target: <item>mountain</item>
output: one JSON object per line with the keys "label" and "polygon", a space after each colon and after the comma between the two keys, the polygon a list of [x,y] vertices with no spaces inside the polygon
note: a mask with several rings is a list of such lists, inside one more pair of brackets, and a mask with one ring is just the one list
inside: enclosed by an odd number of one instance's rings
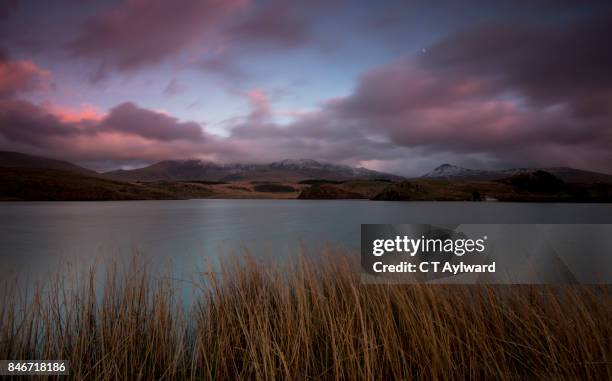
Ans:
{"label": "mountain", "polygon": [[267,164],[222,164],[194,159],[172,160],[159,162],[146,167],[132,170],[121,170],[105,173],[113,178],[132,181],[184,181],[188,180],[195,181],[297,181],[309,179],[343,180],[358,179],[379,179],[398,180],[403,178],[398,176],[362,168],[356,168],[343,165],[338,165],[306,159],[277,161]]}
{"label": "mountain", "polygon": [[65,161],[15,152],[7,151],[0,151],[0,167],[9,168],[28,168],[49,169],[72,172],[88,175],[98,175],[98,173],[94,171],[81,167]]}
{"label": "mountain", "polygon": [[542,170],[537,170],[537,171],[525,173],[516,173],[509,177],[497,180],[495,181],[510,185],[519,190],[534,193],[559,193],[567,190],[567,184],[562,180],[550,173]]}
{"label": "mountain", "polygon": [[[206,180],[217,181],[221,178],[228,175],[231,170],[215,163],[192,159],[186,160],[169,160],[156,163],[142,168],[131,170],[119,170],[105,173],[107,175],[119,179],[133,181],[137,180],[144,181],[159,181]],[[239,170],[236,167],[234,171]]]}
{"label": "mountain", "polygon": [[[543,168],[541,169],[554,175],[564,181],[576,183],[605,183],[612,184],[612,175],[598,172],[577,169],[566,167],[554,167],[550,168]],[[528,170],[528,172],[534,172],[533,168],[532,170]],[[514,174],[519,172],[514,169]]]}
{"label": "mountain", "polygon": [[448,164],[444,164],[437,167],[433,170],[420,177],[424,179],[452,180],[459,181],[476,181],[497,180],[507,178],[514,175],[527,174],[532,174],[539,171],[545,171],[566,182],[573,183],[607,183],[612,184],[612,175],[608,174],[565,167],[535,168],[515,168],[500,170],[482,170],[470,169]]}
{"label": "mountain", "polygon": [[469,169],[449,164],[442,164],[431,171],[421,176],[422,178],[433,179],[466,179],[483,178],[488,176],[491,172],[488,171]]}
{"label": "mountain", "polygon": [[[191,159],[160,162],[140,169],[100,174],[64,161],[12,152],[0,152],[0,200],[120,200],[218,198],[291,198],[324,199],[361,198],[380,200],[451,201],[480,200],[558,202],[612,202],[612,175],[561,167],[542,169],[518,168],[495,171],[474,170],[446,164],[437,168],[420,179],[406,179],[393,175],[370,170],[309,160],[286,160],[265,164],[221,164]],[[227,184],[232,181],[250,181],[252,184]],[[429,181],[432,179],[446,179],[452,182]]]}

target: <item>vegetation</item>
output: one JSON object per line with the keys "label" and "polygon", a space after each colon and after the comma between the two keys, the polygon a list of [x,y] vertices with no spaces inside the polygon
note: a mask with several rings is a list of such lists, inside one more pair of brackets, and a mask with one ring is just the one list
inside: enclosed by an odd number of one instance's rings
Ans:
{"label": "vegetation", "polygon": [[566,191],[567,187],[566,183],[548,172],[539,170],[529,173],[519,174],[506,178],[498,180],[498,182],[511,185],[520,190],[535,193],[552,193],[552,194]]}
{"label": "vegetation", "polygon": [[501,201],[534,202],[612,202],[612,185],[604,183],[567,183],[545,171],[538,171],[531,173],[519,174],[503,179],[491,181],[473,181],[421,180],[406,181],[390,184],[371,198],[375,200],[398,201],[478,201],[490,199]]}
{"label": "vegetation", "polygon": [[229,184],[226,182],[220,181],[216,181],[196,180],[192,180],[186,181],[188,180],[179,181],[179,182],[186,183],[191,183],[207,185],[218,185]]}
{"label": "vegetation", "polygon": [[346,181],[338,180],[317,179],[306,179],[308,180],[303,180],[298,182],[299,184],[310,185],[331,184],[341,184],[345,182]]}
{"label": "vegetation", "polygon": [[107,179],[100,177],[84,175],[75,172],[49,169],[21,168],[0,168],[0,200],[56,201],[115,200],[164,199],[174,198],[172,194],[162,190],[140,184],[133,184]]}
{"label": "vegetation", "polygon": [[545,171],[517,174],[510,177],[496,180],[470,181],[459,181],[418,179],[400,182],[360,179],[339,181],[323,180],[306,180],[298,183],[261,181],[224,182],[218,181],[143,181],[127,182],[97,174],[55,169],[0,167],[0,200],[55,201],[150,200],[208,198],[268,198],[333,199],[366,199],[396,201],[485,201],[489,200],[526,202],[530,201],[549,202],[612,202],[612,184],[600,182],[590,183],[576,183],[566,182]]}
{"label": "vegetation", "polygon": [[228,188],[228,189],[247,192],[252,192],[252,190],[251,189],[244,186],[237,186],[231,185],[226,187]]}
{"label": "vegetation", "polygon": [[186,182],[178,181],[180,182],[166,181],[157,181],[155,182],[142,183],[146,186],[151,189],[170,194],[172,199],[181,199],[206,198],[215,195],[211,185],[204,182]]}
{"label": "vegetation", "polygon": [[360,199],[367,198],[364,194],[345,189],[347,188],[334,185],[326,184],[319,184],[317,185],[313,185],[309,187],[302,190],[298,197],[300,199]]}
{"label": "vegetation", "polygon": [[280,184],[268,183],[266,184],[258,184],[253,187],[254,190],[258,192],[282,193],[288,193],[295,192],[298,190],[297,189],[291,186]]}
{"label": "vegetation", "polygon": [[580,379],[603,380],[612,378],[612,301],[607,287],[556,286],[510,287],[420,285],[363,285],[353,265],[357,260],[338,252],[319,259],[303,259],[287,265],[272,265],[249,258],[225,260],[218,272],[208,271],[192,283],[194,300],[191,307],[183,307],[171,278],[151,275],[146,265],[136,258],[123,272],[110,265],[100,291],[95,270],[71,284],[63,273],[48,287],[27,295],[6,282],[0,289],[0,359],[67,359],[74,379],[101,380],[130,379],[360,379],[377,380],[400,379],[556,379]]}
{"label": "vegetation", "polygon": [[179,199],[210,197],[215,194],[209,187],[199,183],[175,182],[142,182],[130,183],[111,179],[96,175],[83,174],[71,171],[31,168],[0,168],[0,200],[7,200],[18,201],[22,200],[33,201],[85,201]]}

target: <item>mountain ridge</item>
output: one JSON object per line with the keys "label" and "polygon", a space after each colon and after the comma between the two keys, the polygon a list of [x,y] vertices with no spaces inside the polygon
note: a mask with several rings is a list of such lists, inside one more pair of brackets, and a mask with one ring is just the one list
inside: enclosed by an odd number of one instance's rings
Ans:
{"label": "mountain ridge", "polygon": [[570,167],[547,167],[535,168],[521,167],[497,170],[486,170],[472,169],[445,163],[419,177],[422,179],[441,180],[468,181],[481,181],[501,179],[515,175],[533,173],[539,171],[543,171],[548,172],[566,182],[587,183],[603,182],[612,184],[612,175],[603,173],[572,168]]}
{"label": "mountain ridge", "polygon": [[[361,179],[368,180],[381,179],[395,181],[405,180],[405,177],[360,167],[353,167],[309,159],[286,159],[264,164],[248,163],[220,163],[193,158],[168,160],[161,161],[141,168],[126,170],[122,169],[101,173],[82,167],[66,161],[12,151],[0,151],[0,167],[11,168],[41,168],[79,173],[86,175],[126,181],[187,181],[192,180],[215,181],[250,181],[297,182],[305,180],[348,180]],[[546,171],[566,182],[583,183],[595,183],[600,182],[612,184],[612,174],[603,173],[567,167],[551,167],[535,168],[521,167],[497,170],[472,169],[446,163],[423,175],[412,179],[460,181],[481,181],[498,180],[518,174],[527,174],[539,171]]]}
{"label": "mountain ridge", "polygon": [[376,171],[361,167],[353,167],[318,161],[311,159],[287,159],[264,164],[234,163],[218,163],[196,159],[178,159],[161,161],[142,168],[127,170],[121,170],[106,172],[105,175],[124,180],[139,181],[159,181],[168,180],[175,181],[196,180],[219,181],[297,181],[311,179],[344,180],[361,178],[366,179],[376,179],[401,180],[403,177],[388,173]]}
{"label": "mountain ridge", "polygon": [[[489,200],[529,202],[612,202],[612,175],[561,167],[546,168],[546,171],[530,168],[515,168],[497,171],[473,170],[448,164],[437,167],[424,178],[404,178],[367,169],[331,164],[308,159],[290,159],[264,164],[223,164],[194,159],[163,161],[144,168],[144,174],[136,172],[136,177],[143,181],[132,180],[133,170],[114,171],[115,177],[97,173],[64,161],[0,150],[0,200],[8,201],[37,200],[41,201],[179,199],[199,198],[350,199],[364,199],[398,201],[474,201]],[[445,177],[452,181],[439,181]],[[118,179],[122,175],[126,178]]]}

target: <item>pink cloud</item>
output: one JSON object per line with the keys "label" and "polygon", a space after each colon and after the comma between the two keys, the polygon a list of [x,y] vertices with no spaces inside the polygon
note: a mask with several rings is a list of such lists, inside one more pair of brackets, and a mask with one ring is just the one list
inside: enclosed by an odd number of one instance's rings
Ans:
{"label": "pink cloud", "polygon": [[217,25],[228,16],[246,6],[249,0],[178,0],[174,1],[158,0],[124,0],[84,23],[79,35],[66,47],[75,55],[91,59],[98,62],[99,68],[93,79],[100,79],[108,69],[116,69],[122,71],[129,71],[156,64],[167,58],[204,39],[209,34],[214,32]]}
{"label": "pink cloud", "polygon": [[84,104],[78,108],[63,106],[52,104],[46,104],[44,107],[52,114],[56,116],[61,121],[67,123],[75,123],[83,121],[100,121],[106,115],[99,108],[89,104]]}
{"label": "pink cloud", "polygon": [[49,85],[50,76],[49,72],[39,67],[31,61],[25,60],[16,61],[6,60],[0,60],[0,98],[5,97],[11,97],[16,95],[33,91],[46,89]]}
{"label": "pink cloud", "polygon": [[252,111],[249,118],[252,122],[261,122],[270,117],[271,115],[271,109],[268,98],[266,94],[263,90],[259,89],[253,89],[246,92],[245,95],[249,100],[252,107]]}
{"label": "pink cloud", "polygon": [[11,150],[18,150],[71,160],[82,164],[103,162],[114,167],[125,164],[150,162],[173,158],[201,157],[206,158],[219,158],[237,153],[231,143],[205,132],[202,126],[194,122],[183,122],[176,118],[129,103],[121,104],[111,109],[105,116],[93,108],[86,106],[79,110],[47,105],[39,106],[27,101],[17,100],[0,100],[0,149]]}

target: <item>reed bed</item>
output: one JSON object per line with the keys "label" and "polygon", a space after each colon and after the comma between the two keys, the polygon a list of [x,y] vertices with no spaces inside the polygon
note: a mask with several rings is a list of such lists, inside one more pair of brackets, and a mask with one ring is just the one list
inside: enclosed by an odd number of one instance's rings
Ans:
{"label": "reed bed", "polygon": [[554,286],[517,286],[361,285],[353,257],[335,252],[318,259],[301,258],[289,264],[277,265],[247,257],[228,259],[215,271],[202,272],[189,286],[193,291],[193,300],[186,308],[172,279],[151,274],[143,261],[133,260],[128,267],[107,266],[102,282],[94,269],[76,281],[60,275],[47,286],[35,289],[27,296],[21,288],[5,282],[0,292],[0,359],[64,359],[70,362],[70,378],[82,380],[265,379],[387,380],[394,379],[492,379],[507,380],[530,379],[612,379],[612,305],[608,287]]}

